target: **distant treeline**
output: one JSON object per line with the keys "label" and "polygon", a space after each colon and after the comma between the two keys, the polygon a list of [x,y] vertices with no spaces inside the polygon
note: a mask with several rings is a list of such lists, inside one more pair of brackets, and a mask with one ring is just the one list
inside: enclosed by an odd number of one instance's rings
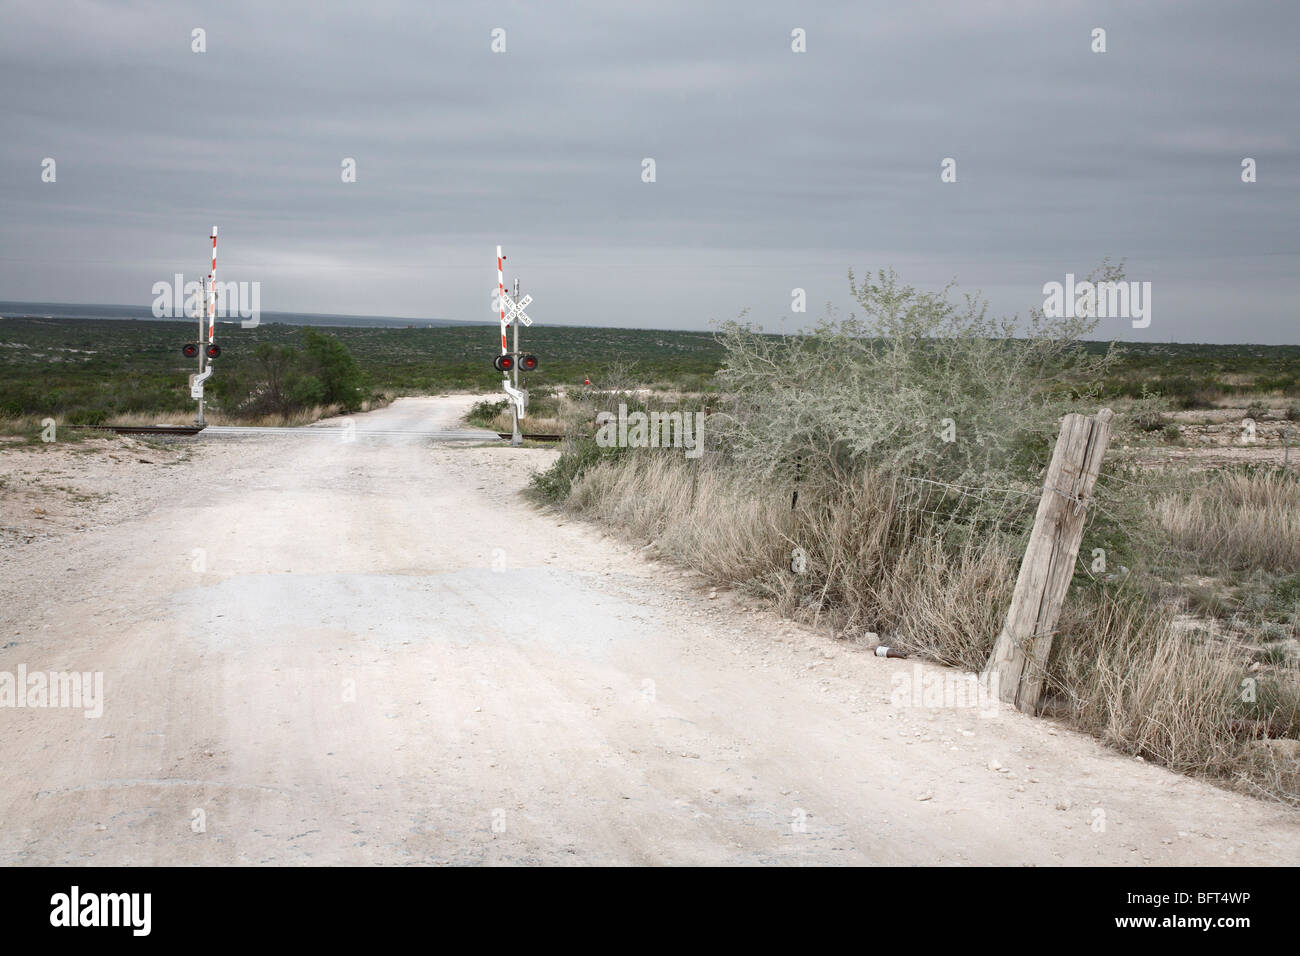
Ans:
{"label": "distant treeline", "polygon": [[[0,417],[52,416],[64,422],[90,424],[112,419],[115,414],[192,410],[187,382],[197,363],[181,354],[182,345],[196,339],[196,329],[173,320],[90,320],[0,317]],[[314,393],[311,349],[322,350],[318,337],[337,343],[355,363],[357,375],[343,377],[363,395],[433,393],[449,390],[499,390],[500,376],[490,364],[499,348],[494,326],[451,326],[440,328],[334,328],[319,330],[265,323],[248,330],[236,324],[218,325],[217,340],[223,350],[208,388],[215,410],[231,412]],[[523,332],[522,344],[540,359],[539,369],[526,377],[528,386],[579,384],[587,377],[599,380],[602,370],[614,364],[634,362],[638,375],[653,385],[707,390],[723,353],[711,333],[536,326]],[[261,387],[276,370],[284,371],[279,399]],[[301,352],[301,362],[288,360],[283,350]]]}
{"label": "distant treeline", "polygon": [[[0,417],[53,416],[65,421],[100,422],[120,413],[182,411],[193,407],[186,382],[196,363],[181,356],[181,347],[196,336],[189,323],[167,320],[0,318]],[[715,374],[725,354],[714,333],[539,325],[523,330],[522,344],[540,359],[539,369],[526,378],[530,386],[581,384],[587,377],[598,383],[605,369],[632,363],[635,376],[644,385],[695,391],[716,390]],[[360,394],[411,394],[451,390],[498,390],[501,377],[490,367],[498,345],[494,326],[449,326],[438,328],[338,327],[316,333],[341,345],[356,364],[356,376],[343,376]],[[1104,385],[1106,395],[1140,397],[1144,388],[1186,408],[1202,407],[1223,396],[1261,391],[1300,396],[1300,346],[1126,344],[1124,357],[1112,366]],[[218,325],[217,338],[223,350],[209,389],[215,403],[235,407],[247,402],[267,373],[268,346],[299,350],[310,365],[303,327],[266,322],[250,330],[233,323]],[[301,396],[317,391],[305,366],[289,377]],[[1081,348],[1104,352],[1107,343],[1087,342]]]}

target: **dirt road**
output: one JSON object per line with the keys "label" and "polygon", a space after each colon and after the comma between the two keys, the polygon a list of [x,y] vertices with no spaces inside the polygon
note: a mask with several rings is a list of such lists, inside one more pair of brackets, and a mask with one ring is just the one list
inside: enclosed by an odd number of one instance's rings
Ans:
{"label": "dirt road", "polygon": [[[78,708],[0,707],[0,864],[189,864],[818,864],[1285,864],[1300,858],[1297,814],[1121,757],[1080,735],[1000,708],[928,707],[898,683],[952,672],[869,656],[745,606],[725,592],[712,601],[693,579],[589,528],[541,513],[518,498],[530,472],[549,463],[556,452],[428,440],[413,432],[452,434],[469,398],[414,399],[299,435],[210,434],[172,468],[123,462],[150,475],[111,489],[124,505],[47,537],[10,542],[0,554],[0,670],[103,672],[103,716],[88,719]],[[11,469],[29,468],[38,449],[0,452]]]}

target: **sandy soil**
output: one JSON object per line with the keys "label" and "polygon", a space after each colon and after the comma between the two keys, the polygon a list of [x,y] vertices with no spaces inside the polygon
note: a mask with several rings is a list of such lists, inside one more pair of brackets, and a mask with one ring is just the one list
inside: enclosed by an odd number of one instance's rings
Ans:
{"label": "sandy soil", "polygon": [[[162,452],[111,440],[86,453],[50,447],[0,450],[5,533],[0,550],[0,672],[81,670],[104,673],[104,714],[92,720],[75,708],[0,707],[0,863],[766,864],[1290,864],[1300,857],[1300,815],[1117,755],[1082,735],[1005,709],[934,706],[900,693],[900,682],[953,676],[940,668],[868,655],[749,607],[727,592],[712,600],[696,580],[586,526],[536,511],[517,492],[556,452],[427,440],[414,432],[450,434],[473,396],[402,400],[334,433],[214,434]],[[31,477],[76,493],[33,491]],[[23,513],[53,503],[44,518]]]}
{"label": "sandy soil", "polygon": [[25,446],[16,442],[0,443],[0,553],[17,544],[54,539],[69,531],[82,531],[109,525],[146,511],[150,500],[176,490],[172,467],[201,457],[205,448],[179,444],[158,445],[123,436],[90,439],[80,442],[56,441],[47,445]]}

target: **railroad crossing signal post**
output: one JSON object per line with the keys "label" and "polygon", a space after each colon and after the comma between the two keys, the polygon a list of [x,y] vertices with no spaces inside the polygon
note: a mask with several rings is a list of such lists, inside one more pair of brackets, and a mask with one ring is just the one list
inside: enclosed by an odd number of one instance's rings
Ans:
{"label": "railroad crossing signal post", "polygon": [[[215,278],[217,255],[217,227],[213,226],[211,235],[212,251],[211,270],[203,284],[203,301],[197,304],[195,312],[198,319],[198,344],[191,343],[184,346],[183,353],[186,357],[198,356],[198,373],[190,378],[191,397],[198,402],[195,424],[202,427],[206,425],[204,410],[204,382],[212,375],[213,369],[209,361],[219,356],[221,349],[215,343],[215,325],[216,293]],[[204,341],[204,326],[205,310],[208,321],[206,345]]]}
{"label": "railroad crossing signal post", "polygon": [[206,426],[204,411],[204,383],[212,375],[214,368],[209,362],[220,354],[220,348],[211,342],[205,345],[202,341],[204,316],[201,310],[198,315],[200,341],[197,346],[193,344],[186,345],[183,351],[188,357],[193,349],[198,355],[198,374],[190,377],[191,397],[197,400],[197,411],[195,425]]}
{"label": "railroad crossing signal post", "polygon": [[[519,280],[515,279],[513,297],[504,291],[503,264],[505,258],[499,245],[497,251],[498,279],[498,303],[501,327],[501,353],[493,364],[503,375],[503,387],[512,404],[512,446],[522,445],[522,438],[519,423],[526,415],[527,392],[519,387],[519,363],[523,362],[526,370],[537,368],[537,359],[531,355],[521,355],[519,349],[519,323],[530,326],[533,322],[524,310],[533,300],[528,294],[519,299]],[[513,352],[508,344],[507,326],[513,324]]]}
{"label": "railroad crossing signal post", "polygon": [[[205,372],[206,364],[206,350],[201,344],[198,353],[198,373],[191,386],[192,396],[197,390],[197,411],[195,425],[206,426],[204,411],[204,396],[203,383],[206,378]],[[198,341],[202,344],[204,336],[204,313],[202,308],[196,310],[198,318]],[[204,300],[206,303],[206,278],[204,284]]]}
{"label": "railroad crossing signal post", "polygon": [[[517,404],[512,403],[513,413],[513,423],[512,446],[517,447],[522,445],[522,439],[519,424],[519,409]],[[513,323],[513,349],[515,356],[519,355],[519,321],[516,313]],[[517,360],[512,371],[514,387],[518,390],[519,386],[519,373],[518,362]],[[519,302],[519,280],[516,276],[514,283],[514,301]]]}

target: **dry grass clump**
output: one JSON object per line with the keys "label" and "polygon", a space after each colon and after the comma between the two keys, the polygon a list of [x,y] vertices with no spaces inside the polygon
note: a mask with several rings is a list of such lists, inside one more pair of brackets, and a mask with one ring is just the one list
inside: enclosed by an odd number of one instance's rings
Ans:
{"label": "dry grass clump", "polygon": [[[531,394],[527,417],[520,422],[521,432],[540,434],[564,434],[574,423],[591,420],[595,415],[580,398],[554,389],[546,388],[536,390]],[[500,433],[512,431],[513,415],[511,406],[507,401],[487,399],[481,405],[485,407],[499,406],[499,410],[489,418],[470,416],[475,422]]]}
{"label": "dry grass clump", "polygon": [[1238,777],[1244,788],[1266,798],[1277,799],[1294,807],[1300,807],[1300,742],[1294,739],[1267,739],[1251,741],[1247,744],[1240,762]]}
{"label": "dry grass clump", "polygon": [[[564,433],[565,423],[563,419],[555,417],[546,417],[529,414],[520,423],[521,433],[546,434],[552,435]],[[512,431],[513,425],[512,413],[508,410],[497,414],[492,418],[489,427],[498,433],[508,433]]]}
{"label": "dry grass clump", "polygon": [[1174,546],[1196,555],[1204,561],[1223,564],[1234,569],[1294,570],[1300,567],[1300,482],[1292,475],[1278,471],[1252,473],[1235,472],[1219,476],[1207,485],[1191,490],[1163,494],[1155,499],[1151,508]]}
{"label": "dry grass clump", "polygon": [[1175,628],[1169,608],[1150,604],[1133,593],[1104,593],[1068,607],[1055,647],[1049,674],[1056,699],[1070,720],[1122,751],[1158,761],[1178,771],[1212,773],[1232,765],[1240,749],[1232,732],[1232,723],[1240,717],[1237,695],[1245,666],[1193,632]]}
{"label": "dry grass clump", "polygon": [[[344,410],[337,404],[317,404],[293,410],[285,414],[271,412],[263,413],[235,413],[212,409],[205,410],[205,420],[212,425],[231,425],[261,427],[293,427],[309,425],[326,418],[344,414]],[[141,426],[146,425],[192,425],[194,421],[194,412],[139,412],[115,414],[106,424]],[[359,411],[368,411],[390,404],[391,397],[381,396],[361,403]]]}
{"label": "dry grass clump", "polygon": [[759,494],[739,471],[704,460],[699,466],[672,452],[625,456],[593,466],[574,482],[565,506],[654,544],[664,554],[709,577],[763,595],[786,613],[829,624],[849,636],[868,631],[889,634],[892,642],[947,663],[967,667],[983,666],[1012,591],[1018,557],[1015,542],[1006,535],[978,538],[929,519],[907,503],[897,483],[868,473],[829,496],[819,496],[810,483],[796,509],[784,495]]}
{"label": "dry grass clump", "polygon": [[630,456],[598,464],[575,480],[566,505],[603,523],[620,528],[635,537],[654,542],[661,552],[717,581],[739,586],[765,579],[774,570],[789,563],[789,538],[793,525],[788,506],[783,510],[778,502],[745,492],[733,475],[718,468],[701,467],[695,478],[692,497],[692,464],[678,452]]}
{"label": "dry grass clump", "polygon": [[253,414],[234,414],[216,411],[204,413],[207,423],[214,425],[232,425],[270,427],[292,427],[308,425],[325,418],[341,414],[342,410],[336,405],[315,405],[295,410],[284,414],[273,413]]}
{"label": "dry grass clump", "polygon": [[1069,608],[1056,644],[1050,674],[1056,702],[1068,719],[1119,750],[1153,760],[1179,771],[1229,779],[1246,789],[1300,807],[1300,747],[1295,738],[1300,732],[1300,673],[1294,665],[1264,671],[1248,664],[1248,656],[1226,641],[1208,639],[1203,632],[1176,627],[1172,608],[1149,602],[1137,591],[1096,595]]}
{"label": "dry grass clump", "polygon": [[[297,409],[287,414],[269,413],[231,413],[210,408],[205,411],[205,419],[209,424],[270,427],[290,427],[306,425],[344,413],[340,406],[333,404],[318,404]],[[195,411],[172,411],[144,411],[117,413],[105,420],[103,424],[139,426],[165,425],[184,426],[194,425]],[[38,434],[42,428],[42,418],[30,417],[0,419],[0,434]],[[359,411],[367,411],[390,404],[391,397],[380,396],[362,403]],[[59,422],[58,429],[76,429],[77,425]]]}

